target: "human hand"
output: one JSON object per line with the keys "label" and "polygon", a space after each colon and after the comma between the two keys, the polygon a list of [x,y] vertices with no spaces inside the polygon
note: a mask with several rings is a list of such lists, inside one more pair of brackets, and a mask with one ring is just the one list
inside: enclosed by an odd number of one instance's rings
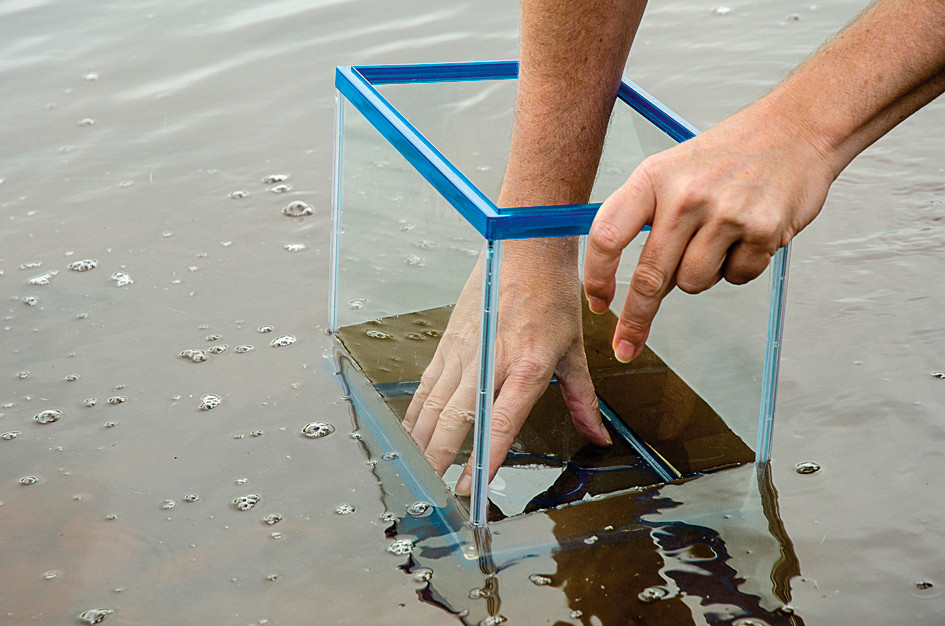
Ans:
{"label": "human hand", "polygon": [[[535,402],[546,389],[553,373],[556,377],[577,429],[596,445],[609,445],[611,441],[601,421],[596,395],[588,370],[582,336],[580,286],[577,268],[577,245],[575,239],[505,241],[501,272],[499,305],[495,355],[496,397],[493,409],[488,479],[493,479]],[[481,308],[481,258],[461,293],[444,334],[412,400],[403,424],[440,475],[452,462],[475,420]],[[455,488],[457,495],[469,495],[472,467],[468,463]]]}
{"label": "human hand", "polygon": [[622,251],[647,223],[653,225],[631,279],[613,341],[615,356],[626,363],[640,354],[662,299],[676,286],[691,295],[708,289],[723,278],[732,284],[743,284],[762,274],[774,253],[814,219],[824,204],[829,186],[840,171],[825,158],[826,151],[787,125],[779,123],[760,104],[733,116],[712,129],[669,150],[646,159],[602,205],[589,232],[585,258],[584,287],[592,312],[604,313],[615,296],[615,275]]}

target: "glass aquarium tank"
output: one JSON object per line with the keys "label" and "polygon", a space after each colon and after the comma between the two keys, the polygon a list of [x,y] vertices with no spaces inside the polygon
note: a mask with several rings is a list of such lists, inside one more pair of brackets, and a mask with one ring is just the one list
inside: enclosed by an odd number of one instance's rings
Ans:
{"label": "glass aquarium tank", "polygon": [[[622,81],[589,205],[499,208],[496,203],[511,136],[518,65],[514,62],[338,67],[329,326],[334,338],[331,363],[352,404],[359,435],[378,457],[377,471],[398,487],[405,518],[439,526],[438,536],[461,545],[467,516],[474,530],[498,519],[518,519],[528,512],[584,503],[752,463],[763,467],[770,455],[789,250],[780,249],[763,278],[737,287],[723,283],[695,297],[676,290],[664,300],[643,354],[628,365],[617,362],[610,347],[617,314],[591,315],[585,304],[584,332],[589,368],[614,446],[599,449],[577,433],[554,380],[529,417],[492,485],[486,483],[492,405],[494,332],[503,320],[496,313],[503,242],[511,239],[586,235],[601,201],[621,185],[644,158],[694,136],[696,130],[630,80]],[[400,424],[424,370],[431,360],[457,297],[481,255],[483,259],[478,399],[474,431],[451,468],[440,478]],[[618,272],[617,313],[647,234],[643,231],[624,252]],[[449,487],[466,463],[474,464],[471,500],[454,497]]]}

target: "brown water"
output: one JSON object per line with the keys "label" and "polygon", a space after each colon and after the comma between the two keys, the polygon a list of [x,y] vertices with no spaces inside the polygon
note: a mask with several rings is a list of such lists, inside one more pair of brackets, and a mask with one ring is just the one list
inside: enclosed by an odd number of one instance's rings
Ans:
{"label": "brown water", "polygon": [[[324,360],[334,65],[509,58],[516,55],[517,7],[506,3],[228,2],[125,3],[2,0],[0,9],[0,294],[4,309],[0,332],[0,432],[22,433],[0,445],[0,622],[73,624],[86,609],[111,608],[106,623],[455,623],[457,618],[430,599],[478,621],[495,608],[513,623],[730,623],[747,613],[774,623],[773,599],[788,597],[805,624],[943,623],[945,604],[943,384],[932,372],[943,370],[945,163],[942,125],[945,102],[934,103],[873,147],[836,182],[824,213],[795,243],[771,478],[779,498],[743,491],[750,479],[705,478],[654,492],[650,509],[630,504],[619,520],[578,507],[531,517],[526,532],[505,521],[495,542],[498,568],[469,583],[458,554],[421,552],[415,561],[434,568],[433,585],[414,582],[409,558],[388,553],[388,505],[362,444],[346,435],[357,426]],[[714,14],[715,3],[651,2],[627,74],[702,129],[757,97],[866,4],[741,0],[725,15]],[[686,589],[686,597],[646,604],[634,598],[653,584]],[[313,420],[335,425],[332,436],[309,440],[299,431]],[[295,199],[312,205],[313,215],[291,219],[280,211]],[[228,345],[202,363],[182,358],[180,351]],[[435,533],[401,522],[397,532],[435,541]],[[232,500],[253,493],[262,498],[250,511],[238,511]],[[32,418],[47,408],[63,411],[59,421],[39,425]],[[502,560],[526,544],[546,547],[511,563]],[[799,476],[793,466],[810,459],[822,470]],[[208,392],[223,398],[211,411],[197,408]],[[289,173],[281,194],[264,177]],[[98,266],[82,273],[67,267],[86,258]],[[278,349],[269,343],[287,334],[298,340]],[[135,281],[120,288],[111,277],[118,271]],[[551,585],[534,585],[532,574],[548,575]],[[46,286],[28,281],[54,271]],[[342,503],[356,507],[351,515],[335,513]],[[660,570],[654,581],[636,575]]]}

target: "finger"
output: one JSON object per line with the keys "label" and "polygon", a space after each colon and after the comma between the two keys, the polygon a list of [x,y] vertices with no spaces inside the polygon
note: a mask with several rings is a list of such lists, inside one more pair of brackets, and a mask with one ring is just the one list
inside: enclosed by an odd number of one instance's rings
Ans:
{"label": "finger", "polygon": [[627,181],[602,204],[588,234],[584,265],[584,288],[591,310],[597,313],[604,313],[613,299],[616,286],[615,276],[622,251],[637,235],[644,226],[652,220],[656,205],[655,192],[642,166],[637,168]]}
{"label": "finger", "polygon": [[569,409],[576,429],[593,443],[602,446],[612,445],[612,440],[602,421],[597,396],[588,369],[587,360],[582,344],[578,344],[565,357],[559,365],[556,374],[564,400]]}
{"label": "finger", "polygon": [[772,252],[771,247],[744,242],[740,242],[733,246],[726,259],[722,271],[727,281],[733,284],[744,284],[756,278],[765,271],[776,249]]}
{"label": "finger", "polygon": [[[504,461],[515,438],[532,408],[547,387],[550,380],[551,372],[542,370],[541,365],[526,364],[512,369],[502,385],[500,392],[494,403],[491,428],[489,463],[489,481],[491,481]],[[468,461],[454,490],[457,495],[468,495],[471,488],[472,463]]]}
{"label": "finger", "polygon": [[425,452],[441,418],[441,414],[453,397],[462,382],[463,372],[457,359],[451,359],[446,365],[430,392],[422,404],[420,412],[410,434],[417,443],[421,450]]}
{"label": "finger", "polygon": [[675,283],[684,293],[695,294],[707,290],[721,280],[723,275],[722,270],[729,250],[735,239],[735,233],[726,228],[714,228],[709,224],[698,229],[686,247],[675,274]]}
{"label": "finger", "polygon": [[629,362],[641,353],[654,318],[663,299],[674,287],[674,277],[684,251],[694,231],[693,220],[676,220],[655,222],[631,278],[627,296],[615,332],[613,346],[616,358],[622,362]]}
{"label": "finger", "polygon": [[475,371],[468,371],[440,413],[435,423],[435,428],[431,430],[427,445],[422,447],[426,456],[435,470],[442,475],[454,460],[470,429],[475,421],[475,409],[477,389],[477,382]]}
{"label": "finger", "polygon": [[444,366],[444,360],[438,347],[432,360],[423,373],[409,405],[402,424],[408,433],[411,433],[416,423],[422,409],[423,405],[442,373]]}

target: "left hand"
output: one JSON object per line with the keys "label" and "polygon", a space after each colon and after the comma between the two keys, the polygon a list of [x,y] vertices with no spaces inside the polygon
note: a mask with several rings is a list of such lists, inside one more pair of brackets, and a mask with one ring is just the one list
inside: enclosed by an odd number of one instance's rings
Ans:
{"label": "left hand", "polygon": [[[557,376],[565,400],[577,429],[596,445],[609,445],[611,441],[601,419],[584,352],[582,333],[582,308],[577,267],[577,248],[575,239],[506,241],[502,260],[495,354],[495,390],[497,395],[493,409],[489,466],[489,481],[494,477],[534,404],[546,389],[553,374]],[[474,422],[476,404],[481,310],[481,258],[462,292],[430,365],[426,368],[403,423],[440,475],[451,465]],[[456,486],[457,495],[468,495],[471,484],[471,464],[467,464]]]}

